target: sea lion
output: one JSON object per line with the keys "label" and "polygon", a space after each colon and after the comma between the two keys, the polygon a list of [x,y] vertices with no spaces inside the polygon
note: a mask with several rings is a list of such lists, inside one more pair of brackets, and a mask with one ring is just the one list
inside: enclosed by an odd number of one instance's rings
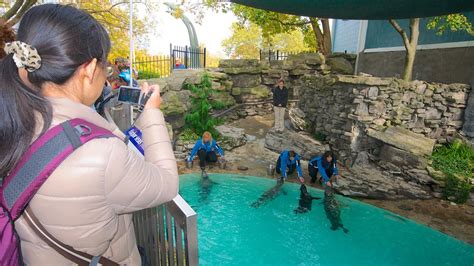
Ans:
{"label": "sea lion", "polygon": [[265,192],[259,197],[259,199],[251,204],[251,207],[257,208],[262,205],[271,200],[272,200],[277,197],[281,190],[281,188],[284,183],[285,182],[281,179],[279,179],[276,185]]}
{"label": "sea lion", "polygon": [[298,208],[294,210],[294,213],[298,214],[299,213],[305,213],[311,210],[312,208],[312,201],[316,199],[322,199],[319,197],[315,197],[311,196],[307,190],[306,186],[303,184],[301,184],[300,189],[300,193],[299,204]]}
{"label": "sea lion", "polygon": [[324,196],[324,207],[326,214],[326,215],[329,220],[331,224],[331,230],[337,230],[338,228],[342,228],[344,232],[344,233],[348,233],[348,229],[346,229],[342,223],[342,221],[340,215],[340,209],[339,204],[336,198],[333,190],[330,186],[326,186]]}

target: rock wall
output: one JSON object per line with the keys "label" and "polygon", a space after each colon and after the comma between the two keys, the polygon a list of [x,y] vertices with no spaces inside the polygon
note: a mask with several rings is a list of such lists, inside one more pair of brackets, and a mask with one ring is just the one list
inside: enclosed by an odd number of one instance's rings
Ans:
{"label": "rock wall", "polygon": [[421,81],[405,82],[399,79],[356,76],[330,75],[325,77],[309,77],[305,79],[305,85],[302,89],[298,106],[304,113],[310,127],[309,131],[313,133],[322,133],[327,136],[332,148],[339,152],[342,157],[347,157],[363,150],[367,150],[373,147],[373,143],[365,137],[369,129],[381,132],[390,127],[400,127],[434,140],[442,144],[450,137],[459,132],[463,125],[463,118],[470,89],[469,85],[461,84],[447,84],[429,83]]}

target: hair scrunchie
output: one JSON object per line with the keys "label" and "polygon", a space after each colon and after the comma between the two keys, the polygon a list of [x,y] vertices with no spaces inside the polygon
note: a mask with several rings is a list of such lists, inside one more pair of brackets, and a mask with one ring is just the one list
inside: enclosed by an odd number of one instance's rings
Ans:
{"label": "hair scrunchie", "polygon": [[32,72],[40,68],[41,66],[41,58],[35,48],[23,42],[19,41],[10,42],[5,44],[4,51],[8,54],[13,54],[13,59],[15,63],[18,68],[25,68],[27,71]]}

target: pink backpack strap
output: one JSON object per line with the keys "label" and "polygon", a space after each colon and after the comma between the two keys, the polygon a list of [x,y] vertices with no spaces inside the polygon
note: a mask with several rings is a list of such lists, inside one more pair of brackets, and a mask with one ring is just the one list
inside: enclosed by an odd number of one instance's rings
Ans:
{"label": "pink backpack strap", "polygon": [[115,137],[115,135],[107,130],[82,119],[73,119],[65,122],[52,128],[36,140],[22,157],[10,174],[5,178],[1,190],[1,195],[0,199],[3,206],[9,210],[12,220],[17,219],[21,214],[31,199],[47,179],[60,164],[75,150],[92,139]]}

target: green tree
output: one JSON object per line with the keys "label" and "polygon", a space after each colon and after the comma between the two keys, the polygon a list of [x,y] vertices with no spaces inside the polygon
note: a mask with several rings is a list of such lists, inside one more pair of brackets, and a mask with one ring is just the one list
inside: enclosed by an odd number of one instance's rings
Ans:
{"label": "green tree", "polygon": [[248,22],[254,23],[261,28],[263,37],[268,40],[273,36],[283,33],[289,33],[298,30],[303,31],[305,44],[327,56],[332,53],[331,35],[330,30],[329,19],[325,18],[308,17],[291,15],[268,11],[231,3],[230,4],[217,0],[204,0],[202,5],[198,5],[190,1],[183,0],[182,4],[182,8],[194,13],[199,17],[202,17],[203,11],[203,6],[216,11],[224,12],[233,12],[237,17],[242,27]]}
{"label": "green tree", "polygon": [[270,43],[272,49],[276,49],[285,52],[303,52],[312,49],[304,42],[304,33],[300,30],[292,30],[294,31],[280,33],[273,36],[269,35],[265,38],[260,27],[251,22],[248,22],[243,25],[239,23],[234,23],[232,26],[232,35],[223,41],[222,44],[228,56],[232,58],[239,58],[246,59],[259,58],[259,53],[260,49],[266,49],[270,48]]}
{"label": "green tree", "polygon": [[[406,52],[404,69],[403,71],[402,78],[409,82],[412,78],[413,67],[416,55],[417,48],[420,31],[419,32],[420,18],[411,18],[409,24],[409,34],[398,24],[396,20],[390,19],[389,21],[402,38]],[[438,35],[445,33],[447,29],[454,31],[465,31],[474,36],[474,30],[472,24],[467,17],[461,14],[450,14],[452,15],[440,16],[431,18],[427,25],[427,29],[436,30]]]}
{"label": "green tree", "polygon": [[305,39],[308,45],[325,55],[328,55],[332,53],[331,34],[329,24],[329,19],[321,18],[298,16],[285,14],[257,9],[241,5],[235,4],[231,5],[231,9],[239,19],[240,24],[248,21],[252,22],[261,27],[263,36],[268,39],[272,36],[283,33],[290,33],[296,30],[301,30],[305,35]]}
{"label": "green tree", "polygon": [[213,92],[211,80],[206,73],[202,78],[200,84],[196,85],[189,84],[187,88],[193,93],[191,103],[192,101],[192,106],[190,111],[185,117],[186,124],[186,128],[190,129],[195,133],[200,136],[206,131],[209,131],[213,136],[217,137],[218,133],[215,127],[217,124],[217,120],[213,118],[210,112],[212,108],[210,98]]}
{"label": "green tree", "polygon": [[222,45],[226,53],[230,58],[249,59],[255,59],[259,58],[259,51],[262,46],[263,40],[261,30],[258,26],[252,23],[247,23],[247,25],[241,25],[237,23],[233,23],[231,28],[232,36],[222,41]]}

